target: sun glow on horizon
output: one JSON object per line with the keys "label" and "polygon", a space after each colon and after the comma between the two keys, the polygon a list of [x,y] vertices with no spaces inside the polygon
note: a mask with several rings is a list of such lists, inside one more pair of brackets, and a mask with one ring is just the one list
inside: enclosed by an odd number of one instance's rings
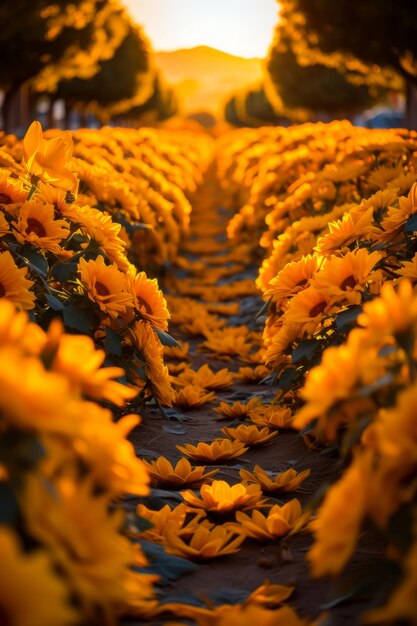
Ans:
{"label": "sun glow on horizon", "polygon": [[278,5],[276,0],[123,0],[133,17],[143,27],[154,49],[158,51],[168,51],[205,45],[244,58],[265,57],[273,36],[273,31],[278,18]]}

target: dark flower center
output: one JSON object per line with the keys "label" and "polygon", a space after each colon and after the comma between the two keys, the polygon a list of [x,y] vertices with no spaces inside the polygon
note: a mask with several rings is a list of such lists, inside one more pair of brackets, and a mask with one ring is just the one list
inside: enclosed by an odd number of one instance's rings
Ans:
{"label": "dark flower center", "polygon": [[26,229],[26,234],[34,233],[39,237],[45,237],[47,233],[44,227],[40,221],[35,218],[31,217],[27,219],[27,223],[28,225]]}
{"label": "dark flower center", "polygon": [[[6,294],[6,290],[1,282],[0,283],[0,298],[3,298]],[[1,622],[0,620],[0,624],[1,626]],[[0,609],[1,611],[1,606]]]}
{"label": "dark flower center", "polygon": [[306,285],[308,281],[306,278],[304,278],[295,285],[297,287],[302,287]]}
{"label": "dark flower center", "polygon": [[13,201],[10,195],[7,194],[3,192],[0,192],[0,204],[11,204]]}
{"label": "dark flower center", "polygon": [[98,295],[102,296],[106,296],[110,295],[110,292],[106,285],[99,281],[97,281],[95,285],[95,288]]}
{"label": "dark flower center", "polygon": [[341,283],[340,287],[342,290],[346,290],[349,286],[352,290],[356,285],[357,283],[353,275],[349,275],[349,276],[345,278],[343,282]]}
{"label": "dark flower center", "polygon": [[144,307],[147,313],[151,315],[153,314],[152,308],[150,306],[144,299],[137,295],[137,297],[136,295],[140,307]]}
{"label": "dark flower center", "polygon": [[309,317],[313,318],[317,316],[323,312],[326,307],[326,301],[322,301],[313,306],[309,312]]}

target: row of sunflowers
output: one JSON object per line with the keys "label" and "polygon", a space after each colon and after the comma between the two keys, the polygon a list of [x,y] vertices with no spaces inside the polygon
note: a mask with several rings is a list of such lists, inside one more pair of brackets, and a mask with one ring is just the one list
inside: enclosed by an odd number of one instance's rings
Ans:
{"label": "row of sunflowers", "polygon": [[417,578],[417,435],[415,412],[417,394],[417,132],[400,130],[365,130],[343,122],[308,124],[287,128],[236,131],[219,140],[217,164],[228,206],[240,207],[228,224],[228,237],[237,245],[246,244],[254,259],[259,259],[260,269],[257,284],[265,299],[264,360],[278,389],[274,403],[291,411],[293,422],[309,447],[337,451],[339,479],[326,490],[311,527],[315,540],[308,554],[313,577],[342,575],[365,529],[371,527],[386,545],[386,562],[378,568],[390,573],[393,589],[384,607],[367,613],[368,623],[394,620],[415,622]]}
{"label": "row of sunflowers", "polygon": [[0,542],[3,566],[0,589],[0,623],[16,626],[51,626],[87,623],[115,624],[121,614],[144,618],[155,612],[154,576],[145,572],[147,562],[139,544],[129,534],[138,522],[126,514],[118,504],[124,495],[145,496],[149,493],[149,474],[126,436],[140,421],[138,411],[146,400],[169,407],[175,394],[163,356],[164,345],[175,345],[167,332],[168,308],[156,279],[150,279],[144,270],[153,272],[175,262],[181,238],[187,230],[191,209],[189,197],[200,180],[210,152],[210,139],[186,133],[147,129],[142,130],[104,129],[43,133],[39,123],[33,123],[22,142],[15,137],[2,135],[0,150],[0,514]]}

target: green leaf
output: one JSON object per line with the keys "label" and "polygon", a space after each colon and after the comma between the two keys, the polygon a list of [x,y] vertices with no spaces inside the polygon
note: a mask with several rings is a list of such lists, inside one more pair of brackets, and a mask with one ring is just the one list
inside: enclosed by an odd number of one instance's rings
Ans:
{"label": "green leaf", "polygon": [[347,330],[345,329],[354,323],[362,311],[362,307],[359,305],[353,305],[344,311],[338,314],[335,319],[336,321],[336,326],[339,331]]}
{"label": "green leaf", "polygon": [[106,328],[106,337],[104,343],[104,348],[106,353],[118,356],[122,356],[122,339],[119,334],[114,331],[110,328]]}
{"label": "green leaf", "polygon": [[256,320],[263,316],[267,313],[269,308],[272,301],[272,296],[267,302],[266,301],[258,312],[255,318]]}
{"label": "green leaf", "polygon": [[162,344],[163,345],[167,347],[175,347],[180,348],[181,346],[180,345],[172,336],[158,328],[154,327],[154,329],[156,332]]}
{"label": "green leaf", "polygon": [[296,374],[296,368],[287,368],[279,378],[278,382],[278,386],[281,388],[284,393],[288,391],[291,387],[293,382],[293,380]]}
{"label": "green leaf", "polygon": [[295,364],[300,362],[304,360],[311,361],[312,359],[320,348],[320,342],[315,339],[308,339],[310,340],[301,341],[293,352],[291,358],[291,362]]}
{"label": "green leaf", "polygon": [[134,519],[134,523],[135,527],[138,532],[142,532],[150,529],[154,527],[154,525],[147,519],[137,514],[135,514]]}
{"label": "green leaf", "polygon": [[160,584],[167,584],[171,581],[175,580],[184,574],[195,571],[199,566],[186,559],[166,553],[163,547],[143,540],[140,543],[144,553],[150,562],[150,566],[140,570],[145,572],[158,574],[161,577]]}
{"label": "green leaf", "polygon": [[63,311],[63,317],[65,325],[74,330],[80,331],[82,333],[86,334],[90,334],[92,329],[92,316],[87,310],[80,307],[76,305],[68,305]]}
{"label": "green leaf", "polygon": [[165,432],[174,434],[179,435],[183,435],[187,433],[187,429],[179,424],[167,424],[162,426],[162,428]]}
{"label": "green leaf", "polygon": [[34,270],[44,278],[46,278],[48,273],[49,265],[47,260],[42,253],[39,252],[28,246],[25,246],[22,251],[22,255],[28,260],[30,264],[32,269]]}
{"label": "green leaf", "polygon": [[54,296],[46,292],[45,296],[48,304],[52,310],[57,311],[61,311],[65,309],[65,305],[59,300]]}
{"label": "green leaf", "polygon": [[405,225],[404,226],[403,231],[407,233],[410,232],[416,232],[417,230],[417,212],[409,217]]}
{"label": "green leaf", "polygon": [[59,282],[64,283],[76,276],[77,268],[77,264],[69,262],[67,263],[59,263],[55,264],[52,271],[53,275]]}

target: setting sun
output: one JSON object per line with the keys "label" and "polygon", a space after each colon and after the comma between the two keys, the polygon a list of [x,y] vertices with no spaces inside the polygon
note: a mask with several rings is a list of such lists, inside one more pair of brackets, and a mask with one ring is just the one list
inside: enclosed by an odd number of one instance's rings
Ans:
{"label": "setting sun", "polygon": [[276,0],[124,0],[127,6],[137,22],[143,26],[155,50],[171,50],[206,45],[242,57],[265,57],[272,38],[273,30],[277,20],[278,6]]}

